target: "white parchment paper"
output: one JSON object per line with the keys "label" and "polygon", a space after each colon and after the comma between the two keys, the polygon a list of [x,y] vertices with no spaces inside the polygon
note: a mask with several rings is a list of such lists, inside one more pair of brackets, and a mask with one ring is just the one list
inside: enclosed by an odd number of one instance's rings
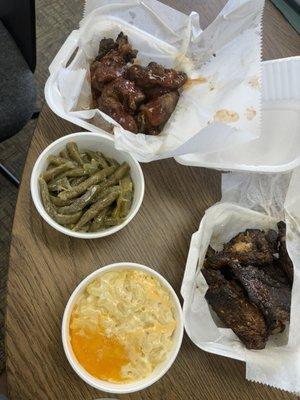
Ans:
{"label": "white parchment paper", "polygon": [[[93,125],[114,133],[116,147],[121,150],[129,151],[140,161],[145,162],[195,152],[206,154],[257,138],[260,134],[260,103],[261,99],[260,80],[261,38],[261,22],[264,0],[230,0],[212,24],[202,32],[199,25],[199,15],[194,12],[187,16],[155,0],[88,0],[86,4],[85,17],[81,22],[78,34],[78,52],[69,66],[60,68],[57,72],[57,87],[63,99],[63,113],[88,122]],[[121,30],[129,36],[130,41],[139,52],[137,61],[143,65],[153,61],[185,71],[194,82],[185,86],[176,109],[162,132],[159,136],[136,135],[126,130],[104,113],[96,109],[90,110],[91,98],[89,67],[91,61],[97,54],[100,39],[104,37],[116,37]]]}
{"label": "white parchment paper", "polygon": [[[199,230],[193,235],[181,290],[184,301],[184,314],[186,331],[195,344],[203,350],[244,361],[246,362],[246,379],[270,385],[291,392],[300,393],[300,237],[300,171],[298,167],[292,174],[272,175],[238,173],[224,174],[222,181],[222,201],[214,206],[207,210],[201,222]],[[204,297],[207,289],[207,285],[201,271],[205,255],[209,244],[215,248],[219,248],[238,233],[248,228],[269,229],[276,229],[276,223],[283,218],[287,223],[287,248],[294,265],[294,282],[292,292],[292,298],[290,324],[283,333],[271,336],[265,349],[257,351],[247,350],[234,333],[229,329],[224,327],[216,316],[212,314]]]}

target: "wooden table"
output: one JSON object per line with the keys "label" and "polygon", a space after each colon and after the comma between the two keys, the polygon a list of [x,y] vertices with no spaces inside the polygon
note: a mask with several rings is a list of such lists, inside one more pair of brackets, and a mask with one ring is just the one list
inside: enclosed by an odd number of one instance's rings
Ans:
{"label": "wooden table", "polygon": [[[82,279],[98,267],[110,263],[128,260],[151,266],[162,273],[179,293],[191,235],[197,228],[205,210],[220,199],[220,174],[209,170],[185,167],[170,160],[143,165],[146,184],[145,198],[139,213],[126,229],[106,239],[87,241],[73,239],[63,236],[51,228],[39,217],[31,200],[29,185],[31,170],[40,152],[53,141],[62,135],[82,130],[57,117],[45,106],[41,114],[29,151],[21,185],[14,219],[8,287],[7,314],[7,366],[10,400],[93,400],[103,395],[91,388],[77,377],[67,362],[61,344],[60,329],[63,312],[70,294]],[[180,354],[172,368],[157,384],[137,394],[117,396],[122,399],[166,400],[235,399],[249,400],[258,399],[293,399],[292,395],[245,381],[244,363],[206,353],[200,350],[185,336]],[[299,44],[297,35],[272,5],[267,3],[265,16],[264,39],[264,58],[274,58],[296,55]],[[225,2],[220,0],[182,0],[167,2],[186,13],[196,9],[200,14],[203,28],[210,22]]]}

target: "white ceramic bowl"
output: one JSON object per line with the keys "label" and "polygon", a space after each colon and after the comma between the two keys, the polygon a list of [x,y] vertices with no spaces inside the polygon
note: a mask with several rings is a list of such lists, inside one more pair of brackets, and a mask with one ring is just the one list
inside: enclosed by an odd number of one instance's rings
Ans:
{"label": "white ceramic bowl", "polygon": [[[44,150],[38,158],[34,166],[31,177],[31,193],[33,201],[38,212],[47,223],[60,232],[73,237],[85,239],[92,239],[104,237],[112,234],[124,228],[134,217],[137,213],[143,201],[145,187],[143,173],[139,163],[128,153],[117,150],[114,146],[114,140],[105,134],[86,132],[81,132],[64,136],[51,144]],[[131,210],[123,223],[119,225],[96,232],[75,232],[60,225],[51,218],[45,210],[41,200],[38,178],[39,179],[40,174],[46,169],[48,163],[47,159],[49,155],[58,154],[66,145],[70,141],[75,141],[80,149],[100,150],[109,157],[116,159],[120,163],[126,161],[130,166],[130,172],[134,185],[134,196]]]}
{"label": "white ceramic bowl", "polygon": [[[143,265],[132,263],[122,262],[102,267],[86,277],[77,287],[71,296],[68,302],[64,313],[62,325],[62,340],[65,353],[70,364],[74,370],[86,383],[99,390],[110,393],[121,394],[130,393],[142,390],[158,381],[169,369],[175,360],[181,346],[184,330],[182,312],[181,306],[178,298],[172,287],[165,278],[164,278],[157,272],[150,268]],[[168,355],[167,359],[154,370],[149,376],[142,380],[130,383],[121,384],[117,384],[97,379],[88,373],[79,363],[74,355],[70,342],[69,335],[69,326],[71,313],[78,296],[90,282],[104,273],[113,270],[127,269],[129,268],[136,269],[145,272],[154,276],[168,289],[172,297],[176,313],[177,327],[174,336],[173,348]]]}

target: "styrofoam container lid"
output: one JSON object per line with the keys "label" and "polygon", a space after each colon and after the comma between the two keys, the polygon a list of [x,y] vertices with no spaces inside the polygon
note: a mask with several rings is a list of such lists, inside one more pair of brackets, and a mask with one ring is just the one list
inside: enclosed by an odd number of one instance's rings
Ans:
{"label": "styrofoam container lid", "polygon": [[261,137],[246,144],[239,145],[229,148],[224,151],[216,152],[205,155],[199,154],[191,154],[175,157],[176,161],[184,165],[203,167],[224,170],[230,170],[271,173],[276,173],[289,171],[300,165],[300,76],[299,72],[300,68],[300,56],[282,59],[267,61],[262,63],[262,92],[263,97],[262,106],[262,132]]}

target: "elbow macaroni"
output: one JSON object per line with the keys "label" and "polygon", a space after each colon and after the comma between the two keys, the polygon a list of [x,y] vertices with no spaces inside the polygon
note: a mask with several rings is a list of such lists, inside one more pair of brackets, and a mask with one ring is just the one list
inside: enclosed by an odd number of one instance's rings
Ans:
{"label": "elbow macaroni", "polygon": [[[163,362],[173,345],[173,337],[176,327],[175,310],[170,293],[159,281],[156,277],[141,271],[129,269],[123,269],[116,271],[107,272],[89,284],[85,290],[79,297],[73,310],[70,327],[71,343],[73,335],[77,335],[88,338],[90,332],[98,332],[108,338],[114,339],[125,352],[122,357],[123,363],[118,364],[118,360],[114,361],[114,366],[119,365],[118,374],[110,374],[107,370],[104,374],[99,371],[98,378],[116,382],[123,381],[127,382],[139,380],[145,378],[154,370],[156,366]],[[100,349],[95,356],[99,362],[105,351]],[[114,344],[109,354],[114,354]],[[73,346],[74,354],[79,358]]]}

